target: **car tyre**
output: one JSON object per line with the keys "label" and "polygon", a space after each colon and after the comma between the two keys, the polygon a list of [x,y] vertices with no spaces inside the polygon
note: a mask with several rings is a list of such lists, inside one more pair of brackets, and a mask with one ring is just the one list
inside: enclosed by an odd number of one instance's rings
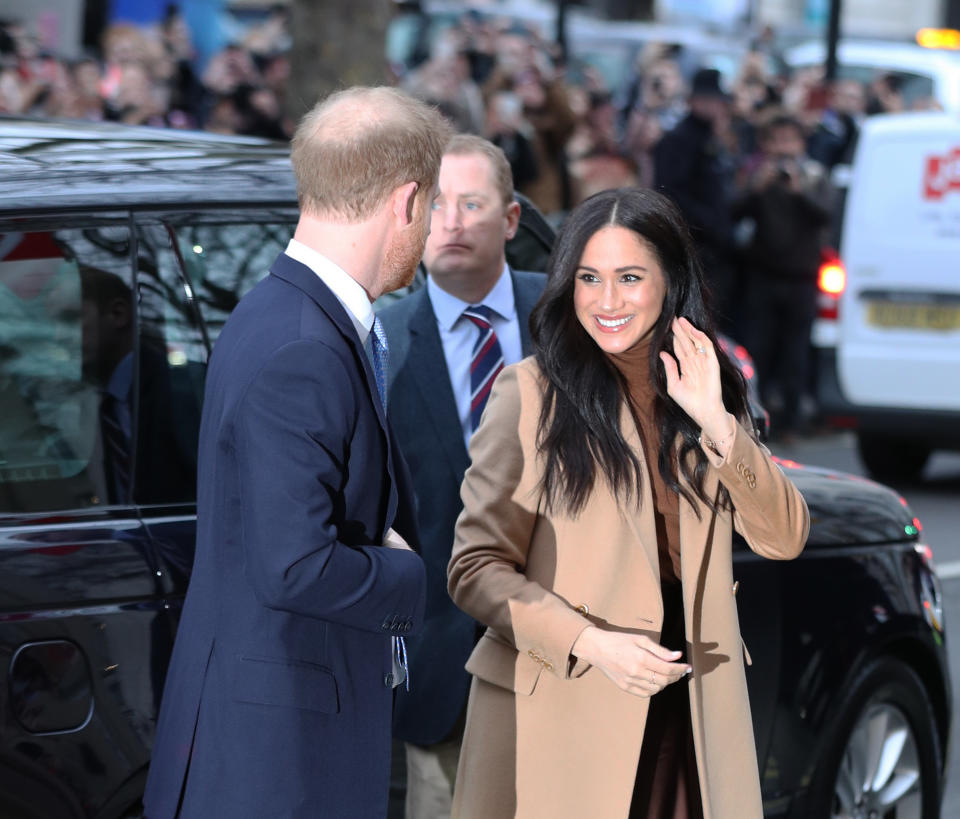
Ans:
{"label": "car tyre", "polygon": [[881,658],[870,663],[855,679],[837,712],[813,777],[804,817],[816,819],[896,815],[900,819],[938,819],[940,811],[940,746],[935,719],[927,694],[919,677],[908,665],[891,658]]}
{"label": "car tyre", "polygon": [[914,480],[919,478],[931,454],[930,448],[914,443],[883,435],[860,432],[857,437],[859,456],[870,475],[880,481],[895,481]]}

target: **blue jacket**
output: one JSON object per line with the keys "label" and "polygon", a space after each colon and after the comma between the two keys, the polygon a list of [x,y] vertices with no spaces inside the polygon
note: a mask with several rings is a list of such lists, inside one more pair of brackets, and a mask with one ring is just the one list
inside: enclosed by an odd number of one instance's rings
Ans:
{"label": "blue jacket", "polygon": [[196,557],[166,683],[145,799],[148,819],[172,819],[182,795],[181,817],[368,819],[386,814],[389,784],[390,726],[392,702],[391,635],[408,635],[419,628],[423,616],[425,571],[419,555],[380,546],[390,525],[415,544],[413,503],[405,468],[388,431],[371,368],[348,315],[332,293],[310,269],[282,254],[267,277],[244,297],[224,327],[210,360],[200,436]]}
{"label": "blue jacket", "polygon": [[[412,474],[417,497],[421,552],[427,567],[427,602],[425,626],[417,637],[407,641],[411,674],[411,691],[399,691],[394,718],[394,736],[414,744],[429,745],[441,741],[452,731],[465,705],[471,677],[463,668],[476,642],[476,622],[453,604],[447,592],[447,565],[450,558],[455,524],[462,507],[459,489],[469,462],[435,316],[425,287],[379,312],[389,340],[388,402],[391,424]],[[524,356],[531,352],[528,318],[547,281],[543,274],[511,271]]]}

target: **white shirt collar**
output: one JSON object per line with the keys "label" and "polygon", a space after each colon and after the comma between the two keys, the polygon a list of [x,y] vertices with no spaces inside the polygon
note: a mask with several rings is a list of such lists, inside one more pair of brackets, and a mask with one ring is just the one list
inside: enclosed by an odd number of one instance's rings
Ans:
{"label": "white shirt collar", "polygon": [[374,313],[372,305],[364,288],[344,270],[322,254],[295,239],[290,239],[285,252],[288,256],[310,268],[330,289],[345,308],[355,327],[361,343],[365,344],[374,322]]}
{"label": "white shirt collar", "polygon": [[[434,282],[433,277],[428,275],[427,280],[428,293],[437,321],[443,330],[449,331],[461,316],[463,312],[470,304],[444,291]],[[500,276],[494,286],[481,303],[489,308],[506,320],[512,320],[516,312],[512,280],[509,271],[509,267],[505,264]]]}

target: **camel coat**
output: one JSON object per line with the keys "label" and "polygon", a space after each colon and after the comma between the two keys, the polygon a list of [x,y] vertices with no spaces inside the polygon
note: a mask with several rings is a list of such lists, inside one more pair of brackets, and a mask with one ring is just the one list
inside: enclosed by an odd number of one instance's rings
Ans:
{"label": "camel coat", "polygon": [[[601,671],[571,657],[571,648],[589,624],[648,636],[658,642],[663,619],[656,532],[649,476],[644,471],[640,509],[619,502],[601,477],[579,517],[544,512],[540,487],[542,471],[535,438],[542,402],[541,375],[530,357],[500,373],[470,448],[472,462],[462,485],[464,509],[458,521],[448,574],[450,594],[460,608],[488,627],[466,665],[473,678],[452,813],[460,819],[559,818],[627,819],[650,699],[621,691]],[[763,449],[739,424],[725,460],[712,453],[705,489],[714,498],[721,482],[729,491],[735,511],[715,512],[698,502],[700,519],[693,507],[680,498],[681,573],[687,644],[686,660],[694,667],[689,686],[692,727],[705,819],[760,819],[762,812],[757,759],[744,670],[746,651],[740,636],[732,560],[732,530],[735,526],[755,553],[772,559],[791,559],[801,552],[810,522],[804,499]],[[634,422],[625,404],[620,423],[644,470],[646,463]]]}

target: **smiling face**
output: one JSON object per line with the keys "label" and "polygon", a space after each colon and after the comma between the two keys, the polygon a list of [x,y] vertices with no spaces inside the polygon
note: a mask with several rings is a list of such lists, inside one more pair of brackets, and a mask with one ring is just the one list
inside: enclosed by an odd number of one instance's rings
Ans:
{"label": "smiling face", "polygon": [[519,219],[519,206],[514,203],[504,203],[490,160],[481,153],[447,154],[442,159],[437,194],[434,200],[430,232],[424,252],[424,264],[437,285],[447,292],[471,302],[478,292],[482,297],[493,287],[503,270],[505,241],[515,234]]}
{"label": "smiling face", "polygon": [[595,233],[586,243],[576,272],[573,297],[575,312],[580,323],[601,349],[608,354],[622,353],[631,348],[652,330],[661,313],[666,293],[666,278],[651,246],[633,231],[619,226],[608,226]]}

